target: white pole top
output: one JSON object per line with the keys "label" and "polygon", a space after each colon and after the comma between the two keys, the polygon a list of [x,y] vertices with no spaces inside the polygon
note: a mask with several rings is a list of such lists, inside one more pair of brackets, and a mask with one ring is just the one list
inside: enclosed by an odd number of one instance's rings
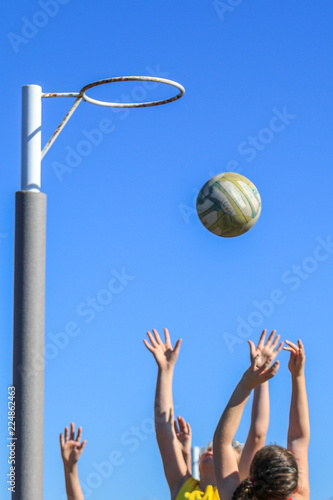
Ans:
{"label": "white pole top", "polygon": [[40,86],[36,85],[27,85],[22,87],[22,147],[21,170],[21,191],[32,191],[39,192],[41,188],[41,110],[42,90]]}
{"label": "white pole top", "polygon": [[201,447],[197,446],[193,446],[192,449],[192,475],[195,479],[199,480],[200,479],[199,468],[199,461],[200,457]]}

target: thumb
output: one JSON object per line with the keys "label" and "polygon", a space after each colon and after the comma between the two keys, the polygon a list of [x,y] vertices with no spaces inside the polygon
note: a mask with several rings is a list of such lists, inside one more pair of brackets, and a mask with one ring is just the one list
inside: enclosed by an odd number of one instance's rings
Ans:
{"label": "thumb", "polygon": [[248,340],[248,342],[250,349],[250,354],[251,358],[255,357],[256,351],[255,344],[252,342],[254,341]]}
{"label": "thumb", "polygon": [[174,350],[174,353],[178,356],[182,339],[178,339],[173,350]]}
{"label": "thumb", "polygon": [[253,357],[252,358],[251,365],[251,369],[254,370],[255,370],[255,369],[257,366],[257,362],[259,358],[259,354]]}
{"label": "thumb", "polygon": [[275,376],[279,368],[279,361],[277,360],[269,369],[267,372],[268,378],[271,378]]}

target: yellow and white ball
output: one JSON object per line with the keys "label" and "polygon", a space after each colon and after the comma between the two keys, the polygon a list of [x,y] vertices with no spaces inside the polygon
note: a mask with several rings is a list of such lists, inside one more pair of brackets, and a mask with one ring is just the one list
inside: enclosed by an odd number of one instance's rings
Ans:
{"label": "yellow and white ball", "polygon": [[199,217],[203,225],[210,231],[218,236],[227,237],[233,237],[238,236],[248,231],[258,220],[261,210],[261,199],[258,191],[254,184],[247,178],[239,174],[231,172],[226,172],[213,177],[203,186],[199,193],[196,204]]}

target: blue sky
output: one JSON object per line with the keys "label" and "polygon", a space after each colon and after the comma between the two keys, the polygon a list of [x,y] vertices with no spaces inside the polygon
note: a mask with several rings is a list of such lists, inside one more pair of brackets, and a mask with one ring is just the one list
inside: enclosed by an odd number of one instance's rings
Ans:
{"label": "blue sky", "polygon": [[[306,369],[312,432],[309,460],[312,498],[323,500],[333,497],[331,481],[332,417],[332,285],[333,262],[332,199],[332,22],[333,8],[329,0],[262,3],[258,1],[162,2],[49,0],[17,2],[4,5],[1,23],[2,78],[1,83],[1,160],[3,180],[0,199],[1,323],[1,438],[0,465],[2,498],[7,498],[7,388],[11,383],[14,214],[14,192],[20,189],[21,87],[26,84],[40,84],[44,92],[76,92],[89,82],[114,76],[153,75],[173,79],[185,86],[185,97],[168,105],[142,109],[118,110],[82,103],[44,159],[42,166],[42,191],[47,194],[46,337],[45,404],[45,500],[61,500],[65,492],[57,434],[72,421],[81,426],[88,443],[79,464],[80,479],[86,486],[86,498],[96,499],[125,497],[137,500],[162,500],[170,498],[152,427],[156,365],[141,341],[148,329],[168,327],[173,341],[184,339],[175,373],[174,396],[176,411],[192,424],[194,445],[210,441],[221,412],[249,360],[246,337],[257,339],[262,329],[277,329],[283,339],[303,340],[307,355]],[[224,171],[236,171],[248,177],[257,187],[262,197],[262,214],[253,229],[238,238],[223,239],[209,233],[196,218],[194,201],[199,190],[210,177]],[[270,385],[271,417],[268,442],[286,443],[290,389],[287,353],[280,353],[281,369]],[[151,100],[173,96],[175,91],[160,85],[153,89],[136,82],[109,85],[90,91],[92,97],[110,100]],[[72,103],[72,99],[43,99],[42,143],[48,140]],[[237,437],[244,441],[249,423],[249,406],[246,410]],[[110,293],[109,282],[116,278],[119,293]],[[103,477],[100,463],[108,462],[110,473]]]}

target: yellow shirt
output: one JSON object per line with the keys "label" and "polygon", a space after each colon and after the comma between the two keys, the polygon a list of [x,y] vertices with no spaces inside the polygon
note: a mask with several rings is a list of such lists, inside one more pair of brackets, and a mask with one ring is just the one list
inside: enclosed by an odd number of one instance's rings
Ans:
{"label": "yellow shirt", "polygon": [[217,488],[210,485],[208,485],[204,493],[199,487],[199,482],[192,477],[190,477],[183,485],[180,490],[175,500],[220,500]]}

